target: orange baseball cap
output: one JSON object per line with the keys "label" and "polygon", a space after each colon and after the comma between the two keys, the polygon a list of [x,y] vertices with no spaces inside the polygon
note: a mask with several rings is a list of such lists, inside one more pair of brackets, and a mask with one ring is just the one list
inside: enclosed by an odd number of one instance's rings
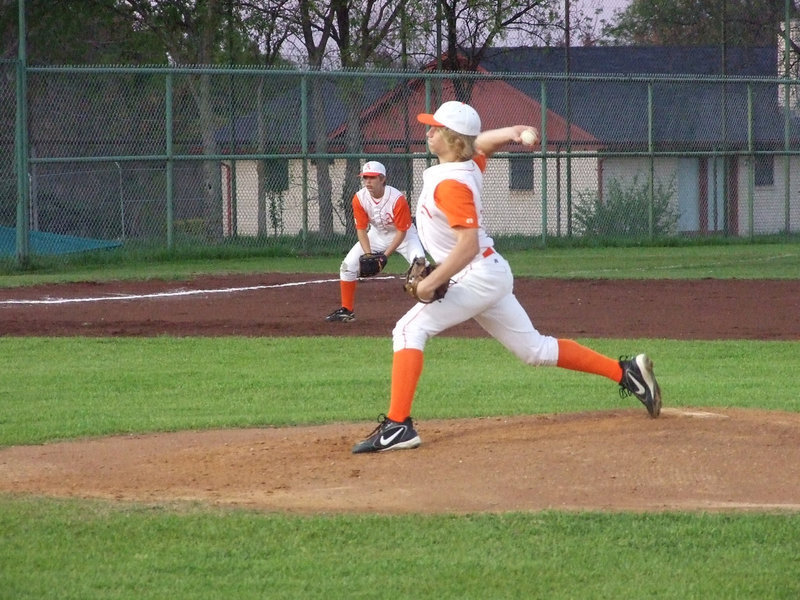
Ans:
{"label": "orange baseball cap", "polygon": [[370,161],[365,163],[361,171],[360,176],[379,176],[381,175],[386,176],[386,170],[385,166],[381,163],[376,161]]}
{"label": "orange baseball cap", "polygon": [[475,109],[464,103],[456,101],[449,101],[444,103],[432,114],[422,113],[417,115],[417,120],[422,123],[427,125],[439,127],[445,127],[463,135],[476,136],[481,132],[481,121],[479,116]]}

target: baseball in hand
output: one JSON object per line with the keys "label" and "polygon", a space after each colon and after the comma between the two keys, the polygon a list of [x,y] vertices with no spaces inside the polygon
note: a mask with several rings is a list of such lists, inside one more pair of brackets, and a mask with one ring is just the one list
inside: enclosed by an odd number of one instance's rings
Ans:
{"label": "baseball in hand", "polygon": [[522,143],[529,146],[533,146],[537,141],[537,137],[535,133],[529,129],[525,129],[520,135]]}

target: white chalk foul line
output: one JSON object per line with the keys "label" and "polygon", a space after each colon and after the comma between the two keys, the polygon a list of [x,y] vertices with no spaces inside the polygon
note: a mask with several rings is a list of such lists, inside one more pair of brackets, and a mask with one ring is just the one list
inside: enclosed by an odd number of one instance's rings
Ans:
{"label": "white chalk foul line", "polygon": [[[235,293],[241,292],[319,284],[325,283],[338,282],[339,278],[331,279],[302,281],[277,284],[221,288],[216,289],[182,290],[143,294],[123,294],[112,296],[74,298],[17,299],[0,300],[0,306],[5,305],[50,305],[76,303],[135,300],[199,295]],[[385,276],[373,279],[394,279],[394,277]]]}

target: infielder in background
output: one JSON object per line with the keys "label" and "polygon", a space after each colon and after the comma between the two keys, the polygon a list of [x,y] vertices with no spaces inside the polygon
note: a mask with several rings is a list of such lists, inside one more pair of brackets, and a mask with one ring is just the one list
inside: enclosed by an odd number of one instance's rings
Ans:
{"label": "infielder in background", "polygon": [[325,319],[330,322],[349,322],[355,320],[354,308],[357,278],[377,275],[385,266],[389,256],[398,251],[410,264],[416,256],[424,258],[425,254],[412,221],[409,205],[404,195],[394,187],[386,185],[386,169],[382,163],[375,161],[365,163],[360,174],[364,187],[354,194],[352,205],[358,241],[347,254],[340,267],[340,281],[341,307],[329,314]]}
{"label": "infielder in background", "polygon": [[[443,104],[434,114],[418,114],[418,121],[430,126],[427,136],[428,147],[438,158],[438,164],[426,169],[416,213],[416,222],[421,240],[437,267],[414,287],[418,302],[397,323],[393,331],[393,357],[389,411],[371,435],[353,447],[354,454],[417,447],[421,442],[410,416],[416,387],[423,368],[423,351],[429,338],[472,317],[490,334],[520,359],[529,365],[552,366],[604,376],[620,386],[621,395],[634,395],[645,405],[651,417],[658,417],[661,407],[661,393],[655,378],[651,359],[644,354],[619,361],[605,356],[573,341],[539,334],[513,293],[513,276],[508,263],[493,247],[493,241],[483,229],[482,185],[488,157],[509,142],[536,144],[539,136],[533,127],[519,125],[482,132],[480,117],[470,105],[452,101]],[[449,285],[442,299],[433,301],[435,289]]]}

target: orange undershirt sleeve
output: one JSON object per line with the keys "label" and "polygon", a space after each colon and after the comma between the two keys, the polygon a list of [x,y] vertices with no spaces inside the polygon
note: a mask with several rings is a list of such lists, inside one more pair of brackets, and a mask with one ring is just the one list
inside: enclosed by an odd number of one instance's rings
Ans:
{"label": "orange undershirt sleeve", "polygon": [[400,231],[406,231],[410,228],[412,221],[409,205],[404,196],[401,196],[395,204],[393,214],[393,219],[395,227]]}
{"label": "orange undershirt sleeve", "polygon": [[369,224],[369,217],[358,199],[357,195],[354,195],[352,199],[352,205],[355,224],[357,230],[364,230],[368,228]]}
{"label": "orange undershirt sleeve", "polygon": [[467,185],[459,181],[447,179],[440,182],[434,190],[434,200],[439,208],[446,216],[450,227],[478,228],[478,217],[472,191]]}

